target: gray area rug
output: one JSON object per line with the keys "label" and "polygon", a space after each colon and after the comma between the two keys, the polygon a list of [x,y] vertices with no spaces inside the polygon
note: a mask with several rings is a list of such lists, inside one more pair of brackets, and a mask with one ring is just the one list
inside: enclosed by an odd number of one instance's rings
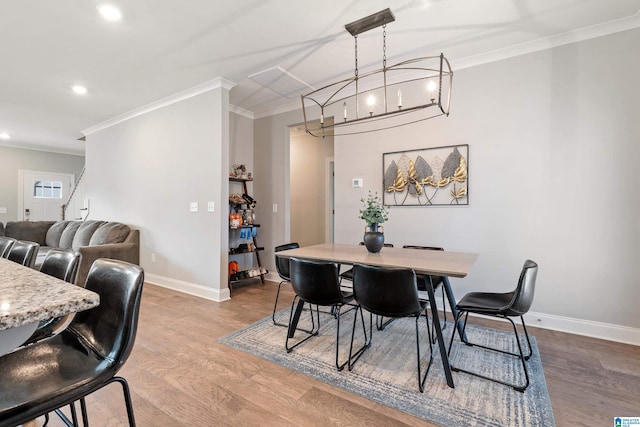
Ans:
{"label": "gray area rug", "polygon": [[[555,426],[553,414],[535,338],[531,337],[534,354],[527,363],[531,384],[524,394],[502,385],[466,374],[453,372],[456,389],[447,387],[437,346],[434,346],[434,360],[425,385],[425,393],[418,390],[415,342],[415,323],[413,319],[398,319],[381,331],[374,330],[372,345],[357,362],[352,371],[338,372],[335,367],[335,320],[330,315],[321,313],[321,325],[320,334],[288,353],[285,349],[286,328],[272,325],[271,316],[217,339],[221,343],[254,355],[387,406],[394,408],[435,424],[446,426]],[[517,358],[461,344],[456,336],[451,355],[451,363],[462,368],[477,371],[511,382],[523,383],[524,374]],[[469,325],[466,333],[471,341],[493,346],[499,346],[508,351],[517,351],[517,345],[512,333]],[[341,360],[346,360],[352,325],[352,313],[347,313],[341,319]],[[421,318],[421,348],[424,367],[429,349],[426,324]],[[276,313],[280,322],[288,323],[289,309]],[[309,314],[305,310],[299,327],[309,327]],[[445,339],[449,340],[453,325],[449,323],[444,331]],[[303,338],[303,333],[297,331],[295,339]]]}

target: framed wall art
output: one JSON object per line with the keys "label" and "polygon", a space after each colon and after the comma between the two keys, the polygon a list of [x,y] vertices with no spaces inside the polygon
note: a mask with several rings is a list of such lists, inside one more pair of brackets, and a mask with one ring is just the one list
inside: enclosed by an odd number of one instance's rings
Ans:
{"label": "framed wall art", "polygon": [[387,153],[383,153],[383,204],[393,206],[465,206],[469,204],[468,160],[469,146],[465,144]]}

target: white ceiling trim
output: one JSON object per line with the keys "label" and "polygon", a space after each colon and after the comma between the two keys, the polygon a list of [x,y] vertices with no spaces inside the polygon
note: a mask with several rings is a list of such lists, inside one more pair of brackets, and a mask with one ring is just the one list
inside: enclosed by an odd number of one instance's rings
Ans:
{"label": "white ceiling trim", "polygon": [[229,90],[237,84],[221,77],[214,79],[177,93],[153,102],[105,121],[80,132],[86,136],[105,129],[133,118],[153,111],[185,100],[216,89],[223,88]]}
{"label": "white ceiling trim", "polygon": [[229,106],[229,111],[245,117],[253,120],[254,118],[254,113],[250,111],[235,105],[231,104]]}
{"label": "white ceiling trim", "polygon": [[[71,155],[83,157],[85,156],[84,152],[80,152],[71,150],[66,150],[58,147],[46,146],[41,146],[26,144],[21,144],[19,145],[5,142],[1,142],[0,147],[3,147],[21,150],[26,150],[43,152],[61,154],[67,155]],[[84,143],[79,143],[82,148],[80,149],[84,150]]]}
{"label": "white ceiling trim", "polygon": [[[453,61],[451,68],[455,71],[510,58],[540,51],[608,35],[640,27],[640,10],[634,15],[604,23],[571,31],[564,33],[516,45]],[[254,113],[256,119],[292,111],[301,108],[300,102],[294,102],[271,109],[267,109]]]}
{"label": "white ceiling trim", "polygon": [[454,61],[452,61],[452,70],[458,70],[463,69],[540,51],[587,40],[604,36],[640,27],[640,10],[635,15],[604,23],[571,31],[556,35],[488,52],[478,55]]}

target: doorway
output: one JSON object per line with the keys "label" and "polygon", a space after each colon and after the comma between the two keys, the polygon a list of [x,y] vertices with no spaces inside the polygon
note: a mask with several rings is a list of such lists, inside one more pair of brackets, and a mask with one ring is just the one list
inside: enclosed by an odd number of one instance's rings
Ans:
{"label": "doorway", "polygon": [[333,218],[334,210],[334,175],[333,171],[334,141],[332,135],[328,135],[324,138],[317,138],[307,134],[302,126],[294,126],[290,128],[289,167],[289,181],[290,233],[291,241],[306,246],[329,242],[333,242],[334,230],[334,222]]}
{"label": "doorway", "polygon": [[27,221],[56,221],[62,219],[62,205],[66,203],[72,188],[75,178],[75,174],[48,172],[19,170],[19,182],[18,213],[19,219]]}

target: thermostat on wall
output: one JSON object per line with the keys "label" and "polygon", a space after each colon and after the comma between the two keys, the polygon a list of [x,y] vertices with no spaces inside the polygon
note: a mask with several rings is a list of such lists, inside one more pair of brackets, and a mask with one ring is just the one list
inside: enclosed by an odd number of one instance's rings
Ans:
{"label": "thermostat on wall", "polygon": [[356,178],[352,180],[352,187],[355,188],[362,188],[363,184],[363,179],[361,178]]}

